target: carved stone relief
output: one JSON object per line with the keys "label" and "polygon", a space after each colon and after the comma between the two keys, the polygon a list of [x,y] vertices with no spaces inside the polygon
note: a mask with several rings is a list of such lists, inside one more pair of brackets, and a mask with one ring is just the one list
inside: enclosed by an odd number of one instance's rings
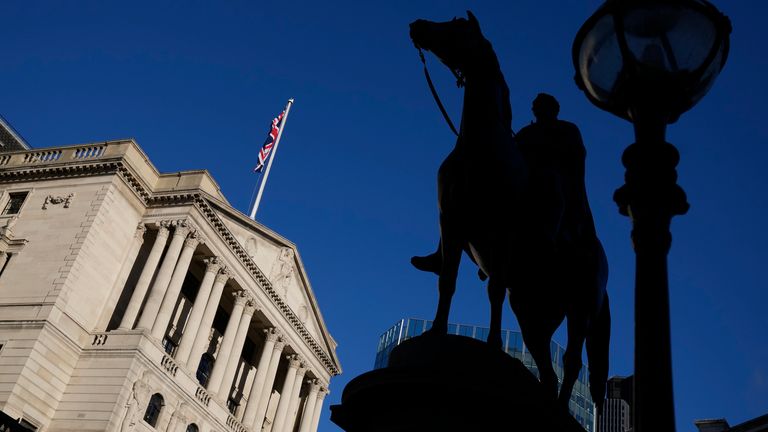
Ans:
{"label": "carved stone relief", "polygon": [[120,431],[125,432],[133,431],[136,424],[139,419],[139,416],[143,411],[149,401],[149,397],[151,392],[146,371],[142,371],[133,385],[132,391],[127,401],[125,414]]}
{"label": "carved stone relief", "polygon": [[306,323],[307,320],[309,315],[308,307],[306,305],[302,304],[298,309],[297,315],[299,319],[302,323]]}
{"label": "carved stone relief", "polygon": [[284,298],[287,294],[287,291],[294,276],[295,269],[294,266],[294,253],[292,249],[287,247],[282,248],[278,257],[272,267],[270,275],[270,279],[277,292],[281,294]]}
{"label": "carved stone relief", "polygon": [[10,217],[6,222],[4,226],[0,227],[0,234],[5,237],[9,238],[13,237],[12,233],[12,229],[15,224],[17,223],[18,219],[18,215],[17,215]]}
{"label": "carved stone relief", "polygon": [[253,259],[255,259],[255,257],[257,250],[257,242],[255,238],[251,237],[246,241],[245,245],[245,249],[247,254]]}
{"label": "carved stone relief", "polygon": [[49,204],[56,205],[63,204],[63,208],[69,208],[71,201],[75,194],[70,192],[68,195],[64,196],[59,195],[59,196],[52,195],[48,195],[45,199],[42,209],[47,209]]}
{"label": "carved stone relief", "polygon": [[183,432],[186,428],[187,424],[195,420],[195,414],[191,407],[187,404],[182,402],[172,415],[165,432]]}

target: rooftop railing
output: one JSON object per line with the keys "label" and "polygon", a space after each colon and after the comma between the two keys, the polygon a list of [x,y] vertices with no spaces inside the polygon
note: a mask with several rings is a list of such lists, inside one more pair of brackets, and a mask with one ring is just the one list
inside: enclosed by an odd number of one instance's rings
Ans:
{"label": "rooftop railing", "polygon": [[131,141],[115,141],[96,144],[91,144],[24,151],[20,151],[0,154],[0,167],[5,168],[9,168],[19,166],[35,166],[53,164],[60,164],[70,162],[79,162],[102,159],[112,157],[120,156],[126,153]]}

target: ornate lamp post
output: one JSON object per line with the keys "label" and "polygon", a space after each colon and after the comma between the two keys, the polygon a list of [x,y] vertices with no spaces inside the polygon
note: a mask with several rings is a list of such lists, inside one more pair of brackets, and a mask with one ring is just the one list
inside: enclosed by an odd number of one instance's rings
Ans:
{"label": "ornate lamp post", "polygon": [[667,254],[671,244],[670,224],[672,216],[685,214],[689,208],[684,191],[676,183],[679,154],[675,147],[665,141],[666,125],[673,123],[705,95],[724,66],[729,48],[730,21],[706,0],[607,0],[584,24],[576,36],[573,47],[573,59],[576,70],[576,82],[594,105],[633,123],[636,141],[625,150],[622,161],[626,169],[625,184],[615,192],[614,201],[618,204],[620,213],[630,217],[633,223],[632,238],[636,256],[635,299],[635,364],[634,431],[675,431],[672,378],[667,267]]}

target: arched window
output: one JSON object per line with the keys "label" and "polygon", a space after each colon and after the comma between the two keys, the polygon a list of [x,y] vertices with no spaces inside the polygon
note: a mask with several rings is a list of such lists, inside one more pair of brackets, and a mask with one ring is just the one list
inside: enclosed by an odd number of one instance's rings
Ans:
{"label": "arched window", "polygon": [[189,424],[186,429],[186,432],[199,432],[199,429],[197,425],[193,423],[191,424]]}
{"label": "arched window", "polygon": [[154,427],[156,424],[160,415],[162,408],[164,405],[164,399],[159,393],[155,393],[151,398],[148,405],[143,419],[145,422]]}
{"label": "arched window", "polygon": [[196,373],[196,377],[201,385],[204,386],[206,385],[210,376],[214,362],[214,357],[208,353],[202,354],[200,362]]}

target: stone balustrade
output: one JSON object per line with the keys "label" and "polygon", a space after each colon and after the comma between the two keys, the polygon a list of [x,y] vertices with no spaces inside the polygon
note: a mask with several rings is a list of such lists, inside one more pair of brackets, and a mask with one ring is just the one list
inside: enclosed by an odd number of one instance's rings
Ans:
{"label": "stone balustrade", "polygon": [[91,159],[97,159],[105,155],[107,148],[107,144],[101,144],[99,145],[91,145],[64,147],[46,150],[28,151],[9,153],[0,157],[0,166],[28,165],[32,164],[36,165],[68,162],[73,161],[79,161]]}
{"label": "stone balustrade", "polygon": [[230,431],[235,432],[247,432],[247,430],[236,418],[231,415],[229,415],[226,423]]}
{"label": "stone balustrade", "polygon": [[163,357],[160,363],[166,371],[170,376],[175,377],[177,373],[179,368],[176,364],[172,357],[166,354]]}
{"label": "stone balustrade", "polygon": [[195,393],[195,397],[205,406],[207,407],[209,405],[211,397],[210,396],[203,387],[198,387]]}

